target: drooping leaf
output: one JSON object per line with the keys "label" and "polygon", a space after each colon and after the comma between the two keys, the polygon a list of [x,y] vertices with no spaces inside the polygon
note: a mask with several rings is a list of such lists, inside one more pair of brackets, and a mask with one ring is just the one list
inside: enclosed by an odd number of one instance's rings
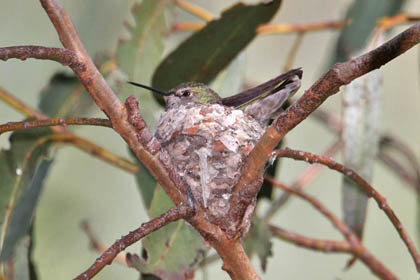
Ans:
{"label": "drooping leaf", "polygon": [[[164,42],[163,37],[167,29],[164,14],[165,7],[172,1],[166,0],[145,0],[138,4],[133,5],[132,12],[135,22],[135,26],[128,26],[128,30],[131,38],[122,40],[119,43],[116,54],[118,67],[123,72],[126,79],[140,83],[149,84],[153,73],[160,61],[164,50]],[[150,92],[130,85],[124,82],[119,92],[124,97],[131,95],[135,95],[140,96],[140,106],[142,110],[142,114],[149,126],[153,126],[159,114],[162,110],[160,105],[155,100]]]}
{"label": "drooping leaf", "polygon": [[245,239],[244,246],[245,251],[250,258],[255,254],[257,254],[260,260],[262,270],[264,271],[266,270],[268,258],[272,256],[272,244],[271,239],[273,235],[266,222],[263,221],[257,217],[252,220],[252,224],[250,230]]}
{"label": "drooping leaf", "polygon": [[2,176],[0,183],[0,219],[2,242],[0,256],[0,261],[8,260],[12,255],[19,241],[27,234],[31,224],[42,189],[44,181],[50,167],[52,161],[48,157],[48,151],[50,144],[42,141],[46,137],[50,134],[50,129],[47,128],[43,129],[34,129],[18,131],[13,133],[10,138],[11,145],[10,149],[1,151],[0,156],[0,173]]}
{"label": "drooping leaf", "polygon": [[[343,96],[343,128],[342,132],[344,163],[347,167],[351,168],[358,172],[367,182],[371,181],[373,169],[379,147],[379,132],[383,87],[383,79],[381,70],[376,70],[354,81],[346,87]],[[342,196],[343,202],[344,222],[362,239],[364,225],[367,211],[367,195],[352,181],[346,177],[343,178],[343,191]]]}
{"label": "drooping leaf", "polygon": [[[147,274],[157,276],[164,280],[169,279],[184,279],[185,275],[195,269],[207,249],[201,237],[194,228],[187,224],[184,219],[170,224],[147,236],[142,240],[143,248],[145,251],[145,257],[137,260],[133,265],[136,268],[143,274]],[[162,214],[175,204],[173,203],[161,187],[157,185],[148,215],[152,218]]]}
{"label": "drooping leaf", "polygon": [[167,90],[184,82],[201,82],[207,84],[215,78],[219,72],[225,68],[256,36],[256,29],[259,25],[270,21],[280,7],[281,1],[276,0],[266,4],[262,3],[254,5],[237,4],[223,13],[220,18],[209,23],[202,29],[191,36],[166,57],[164,61],[160,64],[153,76],[152,85],[157,88]]}
{"label": "drooping leaf", "polygon": [[379,19],[383,17],[392,16],[397,14],[400,12],[401,8],[406,1],[404,0],[354,0],[347,12],[346,18],[351,20],[351,24],[343,29],[336,44],[331,63],[342,62],[349,59],[356,52],[362,49],[366,44]]}

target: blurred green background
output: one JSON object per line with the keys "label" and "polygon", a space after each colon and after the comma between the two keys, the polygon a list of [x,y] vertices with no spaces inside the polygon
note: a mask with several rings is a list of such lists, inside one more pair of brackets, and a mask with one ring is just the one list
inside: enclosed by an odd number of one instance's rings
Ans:
{"label": "blurred green background", "polygon": [[[134,229],[147,219],[133,176],[113,167],[71,147],[65,147],[60,149],[40,202],[36,219],[36,242],[35,259],[41,279],[70,279],[88,267],[99,254],[90,249],[87,238],[80,228],[80,222],[87,219],[105,244],[110,244],[116,239]],[[418,124],[420,103],[418,46],[384,66],[385,89],[382,126],[384,131],[397,135],[419,154],[420,150],[420,132]],[[299,248],[275,239],[273,249],[274,257],[269,259],[267,272],[262,275],[263,279],[312,279],[376,279],[360,261],[348,271],[343,271],[348,255],[324,254]],[[126,34],[122,22],[130,18],[130,6],[135,1],[91,0],[62,0],[90,54],[115,49],[118,38]],[[5,0],[0,11],[0,47],[27,44],[61,47],[54,29],[38,1]],[[378,208],[370,201],[364,243],[378,258],[402,279],[418,279],[412,260],[394,228],[383,213]],[[14,60],[0,63],[0,85],[33,107],[37,105],[39,92],[47,83],[52,74],[63,67],[56,63],[29,59],[25,62]],[[246,50],[246,83],[257,84],[276,76],[282,71],[288,51],[296,34],[286,35],[260,36]],[[373,184],[387,199],[412,236],[418,237],[416,195],[382,165],[376,164]],[[325,70],[338,32],[332,31],[307,33],[293,65],[304,69],[303,84],[299,94],[309,87]],[[273,222],[287,229],[317,238],[342,239],[339,235],[322,216],[301,200],[293,199],[276,217]],[[326,0],[298,1],[284,0],[280,11],[272,22],[309,22],[342,19],[351,0],[332,1]],[[313,120],[308,120],[294,129],[285,139],[288,147],[321,154],[335,136]],[[340,216],[340,194],[341,176],[331,171],[324,171],[308,190]],[[110,129],[93,127],[82,127],[77,129],[77,134],[88,138],[117,153],[128,157],[127,149],[123,140]],[[113,263],[94,279],[138,279],[137,271]],[[292,182],[307,165],[284,159],[279,178],[286,182]],[[237,1],[203,1],[193,1],[216,14]],[[0,123],[21,120],[22,115],[0,102]],[[322,107],[330,112],[340,115],[341,97],[337,95],[328,100]],[[229,279],[226,273],[220,270],[221,262],[209,266],[208,279]],[[168,51],[190,33],[184,32],[169,36]],[[408,1],[403,10],[415,14],[420,14],[420,1]],[[170,10],[171,16],[191,20],[195,18],[178,8]],[[0,148],[8,148],[8,133],[0,136]],[[138,253],[140,247],[137,243],[126,251]],[[105,115],[98,110],[93,110],[90,115],[100,117]],[[401,26],[391,30],[393,35],[406,28]],[[197,279],[201,279],[201,272],[197,271]],[[254,259],[255,265],[259,270],[258,260]]]}

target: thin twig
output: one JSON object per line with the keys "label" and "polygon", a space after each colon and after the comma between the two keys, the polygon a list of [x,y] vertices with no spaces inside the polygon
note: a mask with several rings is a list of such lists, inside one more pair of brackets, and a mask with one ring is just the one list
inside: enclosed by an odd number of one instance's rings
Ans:
{"label": "thin twig", "polygon": [[257,28],[257,32],[259,35],[278,34],[299,33],[306,32],[321,31],[331,29],[340,29],[346,27],[350,22],[347,20],[340,21],[329,21],[310,23],[297,23],[289,24],[291,23],[273,24],[264,24]]}
{"label": "thin twig", "polygon": [[[340,29],[348,25],[348,21],[332,21],[328,22],[303,23],[291,23],[269,24],[262,24],[257,30],[257,35],[282,34],[298,33],[299,34],[307,32],[321,31],[333,29]],[[174,31],[197,31],[201,29],[205,26],[205,23],[193,21],[178,21],[173,24],[171,28]]]}
{"label": "thin twig", "polygon": [[340,87],[349,83],[355,79],[363,75],[380,67],[419,43],[420,39],[420,24],[416,24],[377,48],[363,55],[343,63],[337,63],[324,75],[292,105],[285,111],[281,113],[275,122],[267,128],[264,134],[249,155],[242,169],[242,176],[234,188],[234,193],[230,199],[230,204],[236,207],[230,207],[227,219],[241,215],[256,196],[260,189],[261,185],[255,183],[255,178],[261,176],[266,162],[272,156],[272,152],[285,135],[310,115],[314,111],[329,97],[337,93]]}
{"label": "thin twig", "polygon": [[298,246],[326,253],[339,252],[348,253],[352,253],[352,247],[349,242],[345,241],[337,241],[316,239],[304,236],[297,233],[291,232],[281,228],[273,225],[269,225],[270,230],[276,237],[288,242],[292,243]]}
{"label": "thin twig", "polygon": [[388,30],[398,25],[404,24],[412,22],[420,21],[420,16],[416,15],[412,15],[404,13],[401,13],[394,16],[381,18],[378,22],[378,26],[384,30],[382,31]]}
{"label": "thin twig", "polygon": [[365,263],[373,273],[382,279],[398,279],[395,275],[374,256],[365,248],[359,239],[351,229],[342,221],[323,205],[319,200],[314,197],[299,190],[294,189],[283,184],[277,181],[270,177],[270,182],[275,186],[292,193],[303,199],[310,204],[327,218],[343,235],[351,248],[353,254],[358,257],[361,261]]}
{"label": "thin twig", "polygon": [[0,60],[6,61],[11,58],[17,58],[15,59],[25,60],[31,58],[46,60],[52,60],[60,63],[65,66],[69,66],[73,68],[78,69],[82,71],[86,70],[84,64],[80,62],[78,58],[74,52],[70,50],[61,48],[57,48],[38,46],[29,45],[25,46],[18,46],[6,47],[0,48]]}
{"label": "thin twig", "polygon": [[17,122],[9,122],[0,126],[0,134],[9,131],[13,131],[17,130],[35,128],[53,126],[61,126],[65,127],[68,125],[90,125],[97,126],[112,127],[111,123],[108,119],[94,118],[83,118],[69,117],[67,118],[56,118],[36,120],[28,120]]}
{"label": "thin twig", "polygon": [[[305,170],[293,184],[291,184],[292,188],[300,190],[311,183],[316,177],[326,166],[320,165],[311,165]],[[280,208],[288,201],[291,196],[290,192],[286,192],[282,194],[277,199],[272,202],[269,208],[264,216],[264,221],[269,221]],[[340,149],[342,145],[342,141],[338,140],[328,147],[326,151],[322,155],[327,157],[331,157],[335,155]]]}
{"label": "thin twig", "polygon": [[98,258],[96,260],[92,266],[75,278],[75,280],[85,280],[90,279],[94,276],[100,271],[107,265],[111,264],[117,255],[128,247],[147,235],[155,231],[172,222],[190,217],[194,215],[194,210],[187,206],[181,205],[176,206],[170,209],[159,217],[153,219],[148,222],[143,224],[135,230],[124,236],[120,239],[114,242],[114,244],[110,247]]}
{"label": "thin twig", "polygon": [[307,162],[311,164],[316,163],[325,165],[332,169],[341,173],[356,183],[366,194],[369,198],[373,197],[380,209],[383,210],[399,234],[404,243],[408,249],[411,255],[417,269],[420,273],[420,255],[414,242],[405,228],[392,209],[388,204],[385,198],[380,194],[367,182],[353,170],[346,167],[330,158],[325,157],[306,152],[287,149],[275,151],[275,154],[280,157],[286,157]]}
{"label": "thin twig", "polygon": [[172,24],[171,29],[173,31],[197,31],[203,28],[205,25],[204,23],[195,21],[179,21]]}
{"label": "thin twig", "polygon": [[213,20],[216,16],[214,15],[205,9],[199,6],[189,2],[185,0],[173,0],[177,6],[178,6],[188,12],[208,22]]}
{"label": "thin twig", "polygon": [[[102,254],[108,249],[103,243],[99,241],[92,228],[88,222],[87,221],[83,221],[81,225],[82,228],[86,234],[90,242],[90,244],[91,248],[98,252]],[[116,261],[124,265],[127,265],[126,259],[124,255],[121,253],[114,258],[114,261]]]}

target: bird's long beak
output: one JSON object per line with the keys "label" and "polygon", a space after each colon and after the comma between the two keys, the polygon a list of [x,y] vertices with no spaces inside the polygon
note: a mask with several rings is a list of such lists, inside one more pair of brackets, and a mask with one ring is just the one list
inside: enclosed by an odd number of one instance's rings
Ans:
{"label": "bird's long beak", "polygon": [[129,81],[128,82],[129,84],[146,89],[159,94],[165,96],[169,96],[170,94],[171,93],[167,92],[157,89],[141,84]]}

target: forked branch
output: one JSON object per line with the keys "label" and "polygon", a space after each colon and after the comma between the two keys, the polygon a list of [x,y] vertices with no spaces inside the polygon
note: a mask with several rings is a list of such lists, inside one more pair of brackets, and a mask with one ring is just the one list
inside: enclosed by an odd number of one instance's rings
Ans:
{"label": "forked branch", "polygon": [[238,207],[229,213],[230,216],[237,216],[237,212],[244,211],[246,205],[249,205],[251,199],[255,197],[259,191],[260,187],[252,182],[261,175],[265,164],[272,155],[272,151],[288,132],[309,116],[313,112],[329,97],[338,92],[341,86],[348,84],[355,79],[369,72],[379,68],[419,43],[420,39],[420,23],[412,26],[377,48],[365,54],[343,63],[337,63],[313,85],[297,101],[278,117],[277,121],[272,124],[266,131],[249,156],[243,168],[242,176],[234,189],[235,193],[231,198],[230,204]]}

